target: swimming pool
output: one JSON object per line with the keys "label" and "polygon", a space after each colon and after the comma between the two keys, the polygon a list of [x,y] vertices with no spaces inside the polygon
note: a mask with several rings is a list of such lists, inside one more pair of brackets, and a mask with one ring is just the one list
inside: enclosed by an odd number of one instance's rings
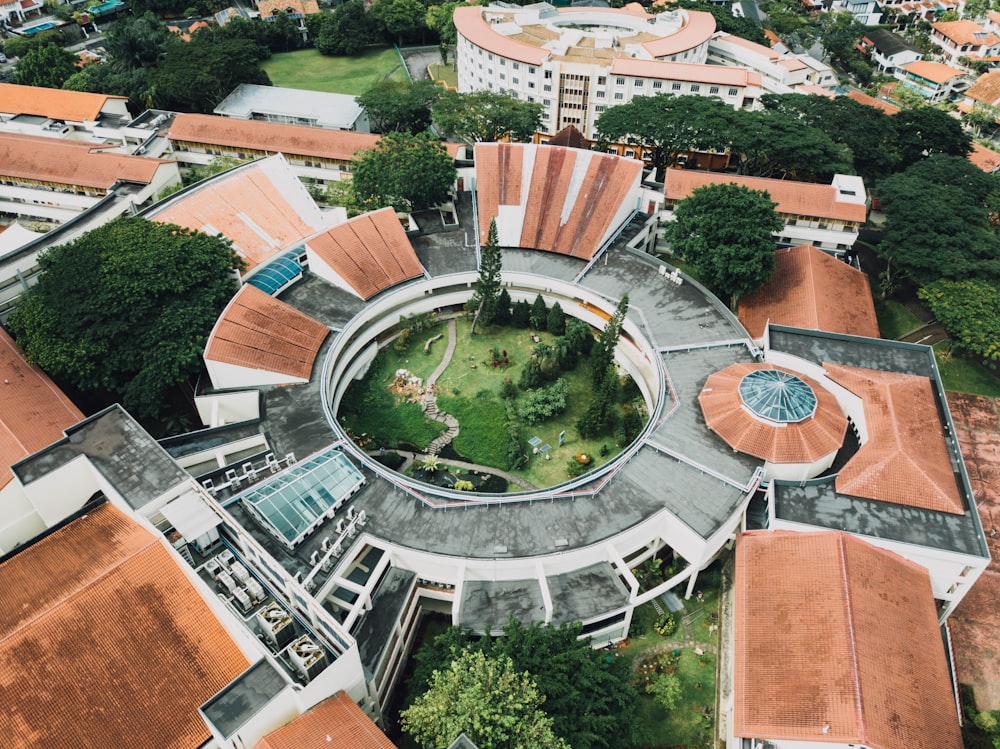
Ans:
{"label": "swimming pool", "polygon": [[99,15],[113,11],[124,7],[124,3],[119,0],[110,0],[101,4],[88,7],[87,11],[95,15]]}
{"label": "swimming pool", "polygon": [[22,29],[22,34],[27,35],[33,34],[37,32],[57,27],[59,23],[51,21],[47,21],[31,27],[26,27]]}

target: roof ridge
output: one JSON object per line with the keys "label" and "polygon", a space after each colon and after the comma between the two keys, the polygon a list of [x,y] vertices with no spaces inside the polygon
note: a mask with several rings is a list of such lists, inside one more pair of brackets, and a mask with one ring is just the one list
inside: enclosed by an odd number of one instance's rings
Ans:
{"label": "roof ridge", "polygon": [[847,533],[839,533],[837,539],[837,549],[840,562],[840,568],[846,611],[846,622],[848,630],[848,644],[850,652],[851,670],[851,676],[855,698],[855,721],[858,737],[863,743],[868,743],[865,730],[864,713],[864,700],[860,677],[860,667],[858,658],[857,635],[855,626],[851,592],[851,587],[848,580],[848,564],[846,550]]}

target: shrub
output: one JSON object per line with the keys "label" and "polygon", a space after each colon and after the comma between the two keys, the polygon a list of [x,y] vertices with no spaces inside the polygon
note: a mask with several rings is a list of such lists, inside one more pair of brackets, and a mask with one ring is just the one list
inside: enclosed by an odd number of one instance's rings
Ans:
{"label": "shrub", "polygon": [[579,357],[578,353],[572,342],[567,336],[563,335],[554,342],[559,368],[563,371],[571,371],[575,369],[578,363]]}
{"label": "shrub", "polygon": [[500,397],[505,400],[512,400],[516,398],[518,394],[518,387],[512,382],[510,378],[505,377],[500,388]]}
{"label": "shrub", "polygon": [[546,325],[547,331],[559,337],[565,333],[566,325],[565,313],[563,311],[559,302],[555,302],[549,312],[547,318]]}
{"label": "shrub", "polygon": [[513,304],[511,320],[514,327],[521,328],[528,328],[530,324],[531,306],[526,300],[521,300]]}
{"label": "shrub", "polygon": [[521,444],[520,424],[517,415],[517,410],[513,400],[506,400],[506,412],[505,427],[508,439],[507,448],[507,470],[516,470],[524,466],[527,459]]}
{"label": "shrub", "polygon": [[566,324],[565,334],[579,355],[588,355],[592,349],[595,341],[592,330],[589,325],[580,320],[574,318],[569,320]]}
{"label": "shrub", "polygon": [[544,332],[547,328],[548,309],[543,298],[539,292],[531,306],[529,318],[530,326],[534,329]]}
{"label": "shrub", "polygon": [[655,631],[662,636],[668,636],[674,633],[677,628],[677,624],[672,614],[668,613],[664,613],[658,617],[654,626]]}
{"label": "shrub", "polygon": [[567,474],[570,478],[574,478],[583,474],[588,470],[588,465],[578,462],[574,459],[570,459],[567,464]]}
{"label": "shrub", "polygon": [[520,416],[527,424],[535,424],[544,421],[564,412],[567,405],[567,397],[569,388],[568,383],[565,379],[561,378],[550,386],[529,392],[522,403],[520,410]]}
{"label": "shrub", "polygon": [[494,314],[493,322],[498,325],[509,325],[512,319],[511,310],[512,302],[509,294],[506,289],[502,289],[497,300],[497,308]]}
{"label": "shrub", "polygon": [[655,702],[668,711],[675,709],[680,702],[683,692],[679,677],[675,674],[660,674],[650,685],[646,687],[646,691],[653,695]]}
{"label": "shrub", "polygon": [[473,491],[475,487],[471,481],[465,480],[457,480],[455,483],[453,488],[458,491]]}
{"label": "shrub", "polygon": [[541,386],[544,380],[540,364],[537,357],[533,356],[522,371],[518,384],[518,387],[523,390],[529,390],[537,388]]}

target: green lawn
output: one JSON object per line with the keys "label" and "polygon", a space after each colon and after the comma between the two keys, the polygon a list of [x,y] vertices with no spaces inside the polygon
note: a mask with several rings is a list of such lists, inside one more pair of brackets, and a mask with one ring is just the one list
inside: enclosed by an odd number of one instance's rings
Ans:
{"label": "green lawn", "polygon": [[276,86],[354,95],[360,95],[388,74],[391,80],[407,80],[398,55],[393,48],[374,48],[354,57],[322,56],[315,48],[273,55],[261,65]]}
{"label": "green lawn", "polygon": [[949,355],[947,351],[948,342],[942,342],[934,346],[941,378],[946,390],[981,395],[993,398],[1000,398],[1000,379],[995,371],[991,370],[975,361],[956,355]]}
{"label": "green lawn", "polygon": [[895,300],[890,299],[882,301],[876,297],[876,312],[880,331],[883,338],[897,340],[925,324],[903,304]]}
{"label": "green lawn", "polygon": [[440,62],[429,65],[429,71],[430,75],[434,81],[440,81],[445,83],[448,88],[457,90],[457,70],[453,62],[443,66]]}
{"label": "green lawn", "polygon": [[716,682],[716,655],[709,653],[699,656],[691,649],[683,649],[675,672],[679,677],[684,692],[680,702],[673,710],[668,711],[655,703],[651,695],[644,694],[640,695],[639,716],[652,736],[656,746],[669,746],[700,747],[709,745],[714,728],[714,718],[705,717],[705,710],[714,713]]}

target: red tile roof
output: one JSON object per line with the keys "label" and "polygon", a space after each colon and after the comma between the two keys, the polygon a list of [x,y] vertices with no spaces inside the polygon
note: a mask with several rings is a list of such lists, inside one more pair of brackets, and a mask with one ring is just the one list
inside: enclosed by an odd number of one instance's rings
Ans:
{"label": "red tile roof", "polygon": [[0,384],[0,489],[14,477],[9,466],[64,437],[63,430],[83,419],[84,415],[40,369],[30,366],[10,336],[0,327],[0,368],[3,380]]}
{"label": "red tile roof", "polygon": [[761,74],[741,67],[729,67],[718,65],[697,64],[656,60],[645,60],[634,58],[620,57],[613,60],[610,73],[615,75],[662,79],[667,80],[741,87],[761,85]]}
{"label": "red tile roof", "polygon": [[852,99],[862,104],[880,109],[887,114],[894,114],[899,112],[902,108],[878,98],[863,93],[863,92],[852,90],[847,94],[848,98]]}
{"label": "red tile roof", "polygon": [[264,736],[253,749],[328,749],[332,747],[339,749],[396,749],[394,745],[343,690],[321,702],[296,719]]}
{"label": "red tile roof", "polygon": [[150,183],[159,167],[171,161],[108,152],[105,148],[82,142],[9,133],[0,133],[0,176],[43,181],[72,186],[108,190],[119,180],[144,184]]}
{"label": "red tile roof", "polygon": [[684,10],[687,17],[686,23],[675,33],[650,41],[643,42],[642,46],[655,58],[660,58],[681,53],[695,48],[707,42],[716,30],[716,24],[715,17],[709,12],[689,10]]}
{"label": "red tile roof", "polygon": [[403,281],[422,275],[423,268],[392,208],[385,208],[352,219],[306,240],[307,247],[312,251],[362,298],[366,299]]}
{"label": "red tile roof", "polygon": [[220,234],[231,240],[237,253],[246,260],[248,268],[252,268],[291,244],[319,230],[323,224],[317,207],[308,199],[314,217],[306,216],[287,198],[292,191],[302,192],[301,199],[307,199],[303,188],[289,168],[264,160],[231,174],[219,177],[203,187],[178,198],[150,215],[151,220],[178,225],[210,234]]}
{"label": "red tile roof", "polygon": [[733,449],[775,464],[806,464],[814,462],[837,451],[842,445],[848,422],[834,396],[809,377],[798,373],[790,372],[810,386],[817,399],[815,414],[801,422],[778,424],[756,417],[744,405],[738,389],[741,381],[749,373],[762,370],[790,371],[772,365],[739,363],[730,366],[709,376],[697,398],[707,425]]}
{"label": "red tile roof", "polygon": [[218,116],[181,113],[176,116],[168,131],[168,138],[173,141],[251,149],[273,154],[278,153],[301,156],[311,156],[346,161],[353,160],[355,153],[360,150],[373,148],[380,136],[376,135],[295,125],[288,125],[261,121],[243,120]]}
{"label": "red tile roof", "polygon": [[0,112],[12,114],[25,114],[72,122],[96,121],[108,99],[124,100],[128,97],[113,96],[49,88],[3,83],[0,87]]}
{"label": "red tile roof", "polygon": [[530,44],[512,39],[496,32],[484,18],[482,6],[458,6],[454,13],[454,22],[457,32],[476,46],[498,55],[530,64],[539,65],[551,55],[550,51]]}
{"label": "red tile roof", "polygon": [[995,172],[1000,166],[1000,153],[982,146],[974,142],[972,144],[972,150],[968,156],[969,161],[982,170],[989,173]]}
{"label": "red tile roof", "polygon": [[1000,40],[993,34],[987,31],[973,20],[968,19],[946,22],[940,21],[932,24],[932,29],[939,32],[943,36],[957,45],[990,46],[1000,44]]}
{"label": "red tile roof", "polygon": [[256,5],[262,19],[280,12],[288,12],[289,10],[294,14],[298,14],[307,15],[319,13],[320,9],[317,0],[259,0]]}
{"label": "red tile roof", "polygon": [[641,162],[604,153],[547,145],[479,143],[475,151],[478,179],[478,208],[481,219],[481,241],[486,242],[490,220],[499,214],[501,206],[519,206],[524,210],[518,246],[555,252],[589,260],[598,249],[618,209],[638,184],[642,168]]}
{"label": "red tile roof", "polygon": [[954,78],[966,75],[963,71],[952,67],[943,63],[923,60],[919,60],[903,66],[903,70],[907,73],[936,84],[943,84]]}
{"label": "red tile roof", "polygon": [[955,749],[963,747],[951,681],[927,570],[914,563],[844,533],[750,532],[737,538],[734,611],[735,646],[733,727],[736,737],[790,741],[864,745],[873,749],[896,749],[913,746]]}
{"label": "red tile roof", "polygon": [[327,326],[251,285],[244,285],[233,298],[217,322],[209,338],[205,353],[205,359],[248,368],[282,374],[303,380],[309,380],[314,361],[323,342],[330,331]]}
{"label": "red tile roof", "polygon": [[757,291],[739,299],[738,315],[741,322],[753,338],[760,338],[768,321],[776,324],[876,338],[880,335],[868,278],[864,273],[820,250],[808,245],[778,250],[775,254],[775,270],[768,282]]}
{"label": "red tile roof", "polygon": [[126,746],[166,749],[194,749],[211,738],[197,708],[246,668],[248,661],[162,541],[107,503],[11,556],[0,565],[0,685],[0,729],[6,747],[61,749],[103,749]]}
{"label": "red tile roof", "polygon": [[964,510],[944,434],[931,381],[928,377],[823,363],[831,379],[862,399],[868,439],[840,471],[835,484],[838,493],[948,513],[963,514]]}
{"label": "red tile roof", "polygon": [[665,195],[667,200],[676,201],[689,197],[696,188],[716,184],[735,184],[744,186],[750,189],[767,191],[777,205],[776,212],[792,216],[804,216],[862,223],[866,220],[867,209],[864,204],[837,201],[837,190],[831,185],[826,185],[694,170],[668,169],[665,178]]}
{"label": "red tile roof", "polygon": [[977,102],[992,106],[996,106],[1000,101],[1000,70],[991,70],[980,75],[972,86],[965,92],[965,96],[972,99]]}

